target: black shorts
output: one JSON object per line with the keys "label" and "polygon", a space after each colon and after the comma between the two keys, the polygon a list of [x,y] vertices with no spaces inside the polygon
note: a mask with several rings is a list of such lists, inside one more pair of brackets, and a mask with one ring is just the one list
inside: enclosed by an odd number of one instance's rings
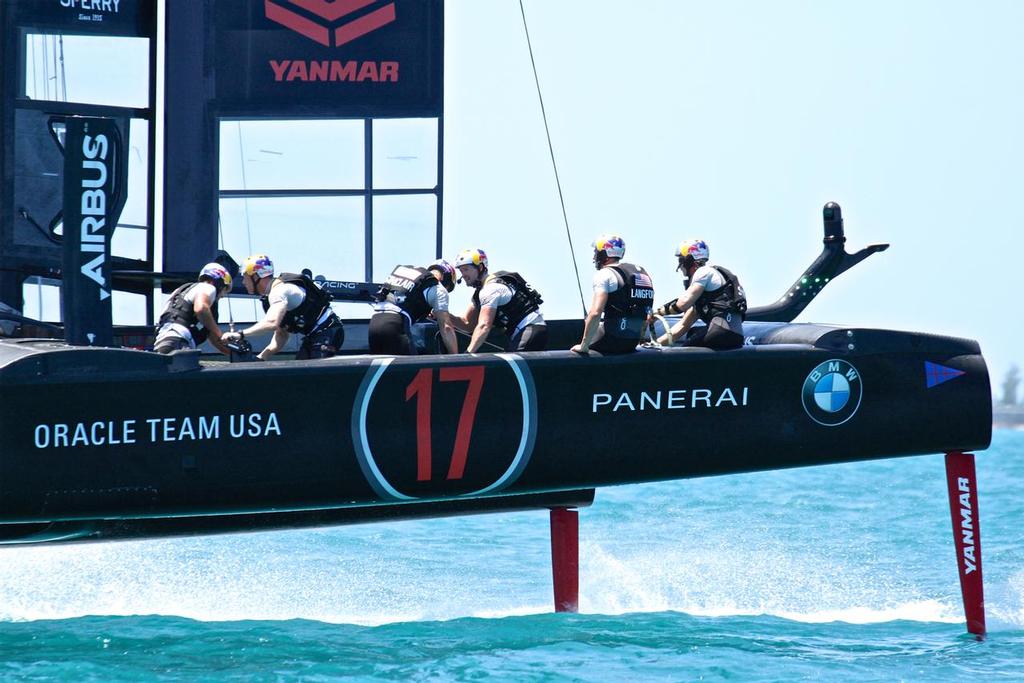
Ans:
{"label": "black shorts", "polygon": [[629,338],[621,338],[612,336],[605,334],[596,342],[590,346],[591,350],[607,355],[634,353],[640,341],[639,339]]}
{"label": "black shorts", "polygon": [[369,350],[371,354],[410,355],[416,355],[416,350],[411,339],[407,317],[399,313],[385,311],[375,313],[370,320],[368,330]]}
{"label": "black shorts", "polygon": [[718,350],[729,350],[741,348],[744,342],[744,336],[730,329],[728,324],[718,318],[713,318],[709,325],[696,329],[685,341],[683,345],[702,347]]}
{"label": "black shorts", "polygon": [[506,351],[544,351],[547,347],[547,343],[548,333],[546,325],[531,325],[525,326],[511,337],[508,345]]}
{"label": "black shorts", "polygon": [[305,336],[296,355],[296,360],[317,359],[332,357],[336,355],[343,344],[345,336],[344,325],[335,315],[330,321],[320,328]]}

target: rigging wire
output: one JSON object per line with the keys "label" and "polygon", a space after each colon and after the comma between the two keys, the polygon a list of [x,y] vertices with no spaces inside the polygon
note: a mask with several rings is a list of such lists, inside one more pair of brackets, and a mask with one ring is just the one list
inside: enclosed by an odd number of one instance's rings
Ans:
{"label": "rigging wire", "polygon": [[63,34],[59,34],[60,60],[60,75],[62,91],[63,95],[62,100],[66,102],[67,100],[67,96],[66,77],[63,44]]}
{"label": "rigging wire", "polygon": [[[243,190],[248,190],[245,168],[245,153],[241,125],[241,120],[237,122],[237,130],[239,142],[240,166],[242,185]],[[249,254],[253,254],[252,236],[249,211],[249,200],[247,196],[243,198],[245,210],[246,232]],[[259,320],[259,314],[256,307],[256,301],[252,301],[254,320]],[[221,248],[224,248],[223,243]]]}
{"label": "rigging wire", "polygon": [[44,33],[41,37],[42,38],[41,61],[43,69],[43,100],[49,100],[49,71],[47,57],[47,37]]}
{"label": "rigging wire", "polygon": [[[240,166],[240,171],[243,191],[248,189],[246,176],[244,144],[241,127],[241,121],[236,122],[239,144]],[[249,212],[248,196],[243,197],[245,211],[247,242],[249,253],[253,253],[252,239]]]}
{"label": "rigging wire", "polygon": [[587,313],[587,307],[584,297],[577,263],[572,247],[572,238],[569,226],[563,192],[558,171],[540,84],[525,13],[523,0],[519,0],[519,4],[536,87],[547,139],[548,146],[553,168],[566,231],[567,239],[574,269],[582,307],[585,317]]}
{"label": "rigging wire", "polygon": [[55,35],[53,38],[53,69],[54,91],[54,98],[56,101],[60,101],[60,93],[58,81],[58,71],[57,38]]}
{"label": "rigging wire", "polygon": [[[229,295],[225,297],[227,302],[229,322],[229,330],[233,332],[235,329],[232,305],[232,300],[229,291]],[[223,225],[220,213],[218,211],[218,217],[217,217],[219,241],[221,249],[226,251],[224,244],[225,244],[224,239]]]}

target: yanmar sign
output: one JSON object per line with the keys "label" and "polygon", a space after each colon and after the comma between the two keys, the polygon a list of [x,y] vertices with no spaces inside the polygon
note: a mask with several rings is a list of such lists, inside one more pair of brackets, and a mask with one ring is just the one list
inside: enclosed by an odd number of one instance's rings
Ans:
{"label": "yanmar sign", "polygon": [[214,23],[216,91],[220,113],[280,115],[318,115],[333,116],[386,114],[435,115],[441,111],[443,72],[443,5],[441,0],[216,0]]}
{"label": "yanmar sign", "polygon": [[376,0],[265,0],[265,10],[267,18],[325,46],[341,46],[396,20],[395,2],[390,2],[362,16],[353,16],[360,10],[373,4]]}

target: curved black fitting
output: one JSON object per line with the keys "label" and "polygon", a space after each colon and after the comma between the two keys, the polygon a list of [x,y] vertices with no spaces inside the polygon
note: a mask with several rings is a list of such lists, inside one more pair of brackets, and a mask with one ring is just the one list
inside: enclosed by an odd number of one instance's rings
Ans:
{"label": "curved black fitting", "polygon": [[821,253],[787,291],[773,304],[748,309],[745,319],[749,321],[770,322],[792,322],[828,283],[872,254],[889,248],[888,243],[872,244],[853,254],[847,253],[844,245],[846,240],[841,208],[836,202],[828,202],[823,208],[823,249]]}
{"label": "curved black fitting", "polygon": [[828,244],[837,242],[842,244],[846,241],[841,207],[836,202],[828,202],[823,209],[824,237],[824,243]]}

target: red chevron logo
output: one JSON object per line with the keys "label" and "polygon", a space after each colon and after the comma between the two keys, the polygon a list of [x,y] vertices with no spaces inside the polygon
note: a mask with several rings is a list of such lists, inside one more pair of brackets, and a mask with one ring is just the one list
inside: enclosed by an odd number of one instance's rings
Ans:
{"label": "red chevron logo", "polygon": [[[395,3],[391,2],[357,18],[345,21],[345,17],[379,0],[265,0],[265,13],[267,18],[327,47],[338,47],[393,22],[396,17]],[[296,8],[305,11],[309,16],[300,13]]]}

